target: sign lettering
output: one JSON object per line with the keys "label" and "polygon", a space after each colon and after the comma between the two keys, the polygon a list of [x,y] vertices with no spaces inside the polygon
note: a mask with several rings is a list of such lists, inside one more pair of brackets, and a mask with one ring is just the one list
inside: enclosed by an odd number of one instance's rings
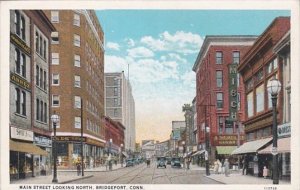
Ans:
{"label": "sign lettering", "polygon": [[[57,136],[56,139],[57,141],[72,142],[70,141],[77,142],[81,142],[81,137],[79,136]],[[83,142],[86,142],[86,137],[83,137]],[[55,138],[53,137],[52,137],[53,139]]]}
{"label": "sign lettering", "polygon": [[229,113],[229,120],[234,121],[236,121],[237,117],[238,106],[237,97],[237,64],[229,64],[229,99],[230,104]]}
{"label": "sign lettering", "polygon": [[10,77],[11,81],[12,82],[25,89],[29,91],[31,90],[30,87],[30,83],[26,81],[26,80],[14,73],[11,73]]}
{"label": "sign lettering", "polygon": [[19,38],[16,34],[11,33],[10,36],[10,38],[11,42],[12,42],[17,46],[23,50],[28,56],[31,56],[30,52],[31,52],[30,46],[29,48],[24,41]]}
{"label": "sign lettering", "polygon": [[12,127],[11,128],[11,138],[24,140],[29,141],[33,141],[33,132],[31,131],[26,130],[18,128]]}

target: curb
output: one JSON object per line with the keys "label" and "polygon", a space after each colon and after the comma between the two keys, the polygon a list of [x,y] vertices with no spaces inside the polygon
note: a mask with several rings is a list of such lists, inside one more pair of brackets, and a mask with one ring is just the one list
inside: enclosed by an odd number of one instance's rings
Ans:
{"label": "curb", "polygon": [[60,182],[57,184],[64,184],[79,180],[90,178],[94,176],[95,175],[88,175],[90,176],[86,176],[79,178],[69,180]]}
{"label": "curb", "polygon": [[[84,170],[84,172],[109,172],[109,170]],[[77,170],[58,170],[58,172],[77,172]],[[110,171],[114,171],[125,168],[127,167],[122,167],[115,169],[112,170]]]}
{"label": "curb", "polygon": [[205,177],[217,182],[223,184],[227,184],[221,181],[219,181],[210,177],[211,176],[202,175]]}

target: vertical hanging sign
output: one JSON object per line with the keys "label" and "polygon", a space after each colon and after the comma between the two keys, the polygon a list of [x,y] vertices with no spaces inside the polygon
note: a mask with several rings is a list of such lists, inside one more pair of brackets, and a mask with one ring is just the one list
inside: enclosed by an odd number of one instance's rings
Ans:
{"label": "vertical hanging sign", "polygon": [[239,65],[235,64],[229,64],[229,83],[229,104],[230,102],[229,111],[229,120],[232,121],[236,121],[237,117],[238,104],[237,99],[238,94],[237,89],[237,66]]}

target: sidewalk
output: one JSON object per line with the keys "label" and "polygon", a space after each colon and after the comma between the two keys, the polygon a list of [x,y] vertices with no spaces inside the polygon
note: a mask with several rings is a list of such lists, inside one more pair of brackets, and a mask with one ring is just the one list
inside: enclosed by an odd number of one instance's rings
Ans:
{"label": "sidewalk", "polygon": [[[203,175],[206,177],[214,180],[224,184],[273,184],[273,183],[272,179],[264,179],[263,177],[259,177],[247,175],[242,175],[242,172],[237,170],[230,170],[230,174],[227,178],[224,174],[214,174],[213,169],[210,168],[210,176]],[[205,167],[200,167],[196,165],[192,165],[190,166],[191,170],[196,170],[205,171]],[[284,185],[289,185],[291,184],[290,181],[283,180],[279,180],[279,184]]]}
{"label": "sidewalk", "polygon": [[[61,184],[70,183],[70,182],[88,178],[92,177],[94,176],[90,173],[86,173],[89,172],[108,172],[110,171],[105,169],[107,168],[105,166],[101,166],[96,168],[86,169],[84,171],[85,176],[77,176],[77,172],[74,168],[74,170],[59,170],[57,171],[57,175],[58,183]],[[53,175],[49,175],[47,176],[42,176],[32,177],[24,179],[19,180],[11,181],[11,184],[52,184]],[[116,165],[113,165],[112,170],[117,170],[122,168],[120,163]],[[125,165],[126,164],[122,165],[125,166]]]}

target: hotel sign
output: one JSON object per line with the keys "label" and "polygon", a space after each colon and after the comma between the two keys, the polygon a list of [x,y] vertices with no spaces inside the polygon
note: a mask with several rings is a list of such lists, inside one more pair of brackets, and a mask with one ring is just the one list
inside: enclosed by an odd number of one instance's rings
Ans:
{"label": "hotel sign", "polygon": [[236,121],[237,117],[238,102],[237,101],[238,94],[237,89],[237,64],[229,64],[229,68],[228,66],[229,72],[229,101],[230,105],[229,110],[229,120],[234,121]]}
{"label": "hotel sign", "polygon": [[30,84],[28,81],[18,75],[14,73],[12,73],[11,72],[10,77],[11,82],[12,82],[17,85],[29,91],[31,91]]}
{"label": "hotel sign", "polygon": [[30,47],[28,47],[24,41],[19,38],[16,34],[11,33],[10,36],[10,38],[11,42],[12,42],[21,49],[29,56],[31,56],[31,51]]}
{"label": "hotel sign", "polygon": [[[238,136],[236,135],[216,135],[214,138],[214,144],[217,145],[225,145],[223,146],[229,145],[227,146],[232,145],[237,145],[238,140]],[[240,135],[240,141],[244,141],[244,135]]]}
{"label": "hotel sign", "polygon": [[36,136],[35,134],[34,139],[34,144],[39,145],[37,146],[50,147],[52,146],[52,140],[50,138],[42,136]]}
{"label": "hotel sign", "polygon": [[291,127],[290,123],[284,123],[286,124],[278,125],[278,131],[277,129],[278,134],[278,138],[279,137],[291,136]]}
{"label": "hotel sign", "polygon": [[33,132],[31,131],[26,130],[18,128],[12,127],[11,128],[11,138],[23,140],[28,141],[33,141]]}
{"label": "hotel sign", "polygon": [[[56,139],[57,141],[70,142],[81,142],[81,137],[79,136],[57,136]],[[83,142],[86,142],[86,137],[83,137]],[[53,139],[55,138],[53,137],[52,137]]]}

